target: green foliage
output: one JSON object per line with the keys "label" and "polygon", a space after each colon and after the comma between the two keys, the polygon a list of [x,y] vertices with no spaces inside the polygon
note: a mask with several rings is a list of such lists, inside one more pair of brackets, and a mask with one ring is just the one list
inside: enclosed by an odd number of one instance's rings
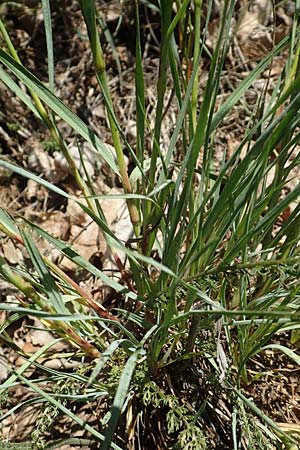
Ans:
{"label": "green foliage", "polygon": [[55,152],[55,151],[59,151],[60,149],[56,142],[50,140],[48,141],[44,141],[42,144],[45,151],[50,153],[51,154]]}
{"label": "green foliage", "polygon": [[270,450],[274,448],[270,440],[260,427],[255,417],[250,414],[246,412],[244,405],[240,402],[238,402],[239,421],[240,431],[241,435],[244,436],[245,442],[245,446],[254,450],[264,450],[262,449]]}
{"label": "green foliage", "polygon": [[178,437],[174,450],[188,450],[194,448],[199,449],[201,448],[206,449],[206,439],[200,425],[195,423],[195,417],[191,415],[188,409],[184,404],[180,404],[181,400],[173,394],[167,394],[152,381],[147,382],[149,383],[144,384],[143,389],[142,401],[145,406],[149,408],[157,408],[157,415],[159,418],[161,409],[167,409],[166,420],[167,431],[170,436],[174,435]]}
{"label": "green foliage", "polygon": [[[102,18],[98,19],[98,14],[94,0],[79,1],[80,8],[87,30],[96,77],[108,120],[113,150],[55,94],[55,72],[50,2],[43,0],[42,4],[48,55],[48,87],[22,64],[4,23],[0,21],[1,44],[0,53],[0,79],[48,129],[50,140],[44,144],[45,151],[57,150],[64,156],[81,197],[76,197],[62,187],[4,158],[0,158],[0,168],[37,183],[81,208],[102,231],[112,258],[118,262],[119,281],[80,256],[70,243],[59,240],[37,224],[25,219],[16,219],[0,208],[0,232],[22,246],[30,263],[25,267],[11,265],[0,255],[0,276],[20,291],[19,302],[12,304],[0,304],[0,309],[15,314],[13,322],[26,315],[40,317],[52,331],[65,340],[75,349],[72,356],[80,357],[89,368],[92,359],[92,373],[56,373],[63,385],[53,383],[51,395],[40,382],[50,381],[53,373],[41,365],[41,377],[33,382],[26,377],[26,370],[49,350],[47,346],[30,357],[24,354],[25,364],[2,385],[3,392],[22,382],[46,403],[51,415],[49,424],[42,417],[34,437],[43,441],[43,435],[58,412],[66,414],[101,444],[101,450],[121,448],[115,443],[120,417],[126,422],[126,408],[131,414],[135,400],[146,410],[151,407],[159,408],[170,442],[176,436],[175,449],[187,450],[208,447],[204,419],[194,405],[188,408],[180,387],[171,387],[174,366],[183,363],[176,383],[183,385],[187,366],[206,374],[200,376],[216,388],[215,410],[226,401],[234,423],[232,437],[234,448],[271,448],[268,442],[293,442],[240,391],[252,381],[247,367],[252,357],[271,348],[299,363],[297,351],[271,341],[282,331],[292,331],[297,336],[299,325],[299,237],[300,223],[299,184],[292,183],[293,171],[300,163],[299,143],[300,107],[298,54],[300,49],[298,15],[294,17],[290,36],[283,38],[229,93],[222,104],[220,97],[233,30],[236,2],[232,0],[222,2],[216,39],[210,52],[206,44],[213,3],[185,0],[160,2],[160,8],[148,1],[144,6],[160,14],[160,56],[154,117],[149,113],[144,76],[142,14],[139,2],[135,1],[136,47],[135,79],[136,139],[129,142],[124,124],[118,120],[106,70],[107,63],[97,26],[101,24],[112,49],[116,48]],[[101,206],[103,196],[98,195],[87,170],[79,170],[58,122],[59,117],[73,129],[73,137],[84,139],[120,182],[130,217],[133,237],[124,243],[110,229]],[[265,77],[275,58],[283,55],[286,59],[285,69],[274,85],[267,80],[249,124],[230,155],[217,153],[220,128],[256,79]],[[41,253],[38,244],[39,238],[46,242],[80,269],[99,279],[122,299],[116,308],[117,316],[100,307],[90,294]],[[102,421],[103,434],[85,422],[72,411],[65,399],[75,402],[106,397],[111,409]],[[87,386],[87,393],[68,391],[70,377]],[[177,116],[174,128],[164,132],[167,115]],[[6,331],[7,324],[1,328],[1,336],[7,346],[13,344]],[[201,72],[203,64],[209,68],[206,74]],[[228,391],[236,392],[230,402]],[[205,399],[201,403],[205,409],[207,396],[201,392]],[[130,158],[130,170],[126,163],[127,154]],[[79,144],[80,157],[83,162],[83,152]],[[63,393],[56,386],[63,386]]]}
{"label": "green foliage", "polygon": [[12,443],[0,440],[0,450],[21,450],[19,449],[28,450],[32,450],[33,448],[31,444],[29,443]]}
{"label": "green foliage", "polygon": [[207,450],[207,444],[206,439],[202,432],[200,428],[194,425],[190,425],[179,434],[178,443],[175,445],[174,450],[201,450],[199,449]]}

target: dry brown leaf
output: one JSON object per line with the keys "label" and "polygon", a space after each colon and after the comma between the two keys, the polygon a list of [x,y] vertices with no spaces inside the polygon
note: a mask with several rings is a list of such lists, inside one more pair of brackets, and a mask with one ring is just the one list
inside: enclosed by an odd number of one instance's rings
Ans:
{"label": "dry brown leaf", "polygon": [[[107,245],[106,240],[97,224],[91,220],[89,216],[83,212],[73,202],[69,202],[68,209],[71,215],[71,224],[69,241],[74,249],[85,259],[90,260],[94,254],[101,255],[103,268],[108,269],[116,268],[114,261],[111,256],[111,250]],[[109,227],[114,234],[124,243],[132,236],[132,227],[125,199],[113,198],[99,200]],[[76,264],[66,258],[63,258],[60,265],[63,270],[70,271],[76,270]],[[114,188],[110,190],[109,194],[113,195],[122,194],[120,189]]]}
{"label": "dry brown leaf", "polygon": [[[102,253],[106,251],[106,244],[97,224],[93,222],[86,216],[86,220],[90,220],[90,222],[83,226],[76,225],[72,225],[70,229],[70,236],[69,240],[73,248],[84,258],[89,261],[93,254],[101,252]],[[72,271],[76,270],[77,266],[74,262],[64,257],[60,263],[61,269],[68,271]]]}
{"label": "dry brown leaf", "polygon": [[67,206],[66,213],[69,218],[72,225],[76,225],[81,226],[85,223],[87,219],[87,215],[86,214],[83,210],[76,202],[72,200],[68,200]]}
{"label": "dry brown leaf", "polygon": [[272,28],[265,26],[271,18],[272,20],[272,4],[271,0],[257,0],[251,3],[251,9],[246,5],[241,11],[236,28],[236,36],[241,47],[241,50],[245,59],[256,59],[265,56],[266,51],[270,50],[273,45]]}
{"label": "dry brown leaf", "polygon": [[1,382],[7,379],[8,375],[8,360],[2,348],[0,346],[0,380]]}
{"label": "dry brown leaf", "polygon": [[45,174],[45,176],[51,180],[51,175],[54,171],[55,167],[54,166],[54,160],[47,151],[45,151],[40,142],[32,140],[27,143],[27,144],[24,150],[28,155],[28,168],[33,171],[41,174]]}
{"label": "dry brown leaf", "polygon": [[70,227],[70,221],[68,215],[60,211],[54,211],[47,215],[45,220],[42,223],[41,227],[46,231],[55,237],[62,240],[67,240],[69,235]]}
{"label": "dry brown leaf", "polygon": [[14,265],[19,263],[22,259],[22,253],[20,249],[15,246],[14,242],[10,239],[6,240],[8,241],[2,243],[2,249],[3,255],[7,262]]}

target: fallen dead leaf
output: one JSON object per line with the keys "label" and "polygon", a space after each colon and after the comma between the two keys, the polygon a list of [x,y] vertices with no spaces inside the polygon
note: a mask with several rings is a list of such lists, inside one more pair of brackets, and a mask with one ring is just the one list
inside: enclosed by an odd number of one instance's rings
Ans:
{"label": "fallen dead leaf", "polygon": [[[94,222],[89,221],[91,222],[83,227],[76,225],[72,225],[70,229],[70,240],[72,247],[84,258],[89,261],[94,253],[101,252],[106,249],[106,245],[103,237],[100,232],[98,225]],[[64,257],[63,257],[60,263],[60,267],[64,270],[69,271],[75,271],[78,267],[76,263]]]}
{"label": "fallen dead leaf", "polygon": [[22,251],[18,248],[15,246],[14,242],[10,239],[9,239],[2,243],[2,247],[3,255],[7,262],[14,265],[19,263],[22,259]]}
{"label": "fallen dead leaf", "polygon": [[2,348],[0,346],[0,380],[1,382],[7,379],[8,375],[8,361],[7,357],[4,352]]}
{"label": "fallen dead leaf", "polygon": [[[96,255],[100,256],[103,269],[116,269],[115,263],[111,255],[111,250],[108,246],[106,240],[97,224],[91,220],[91,218],[80,209],[73,201],[68,204],[68,210],[71,216],[71,223],[69,241],[74,249],[83,257],[87,260],[91,260],[92,256]],[[106,218],[108,226],[115,235],[125,244],[132,235],[132,227],[126,203],[124,199],[116,198],[99,200],[102,209]],[[76,264],[64,257],[60,262],[60,266],[63,270],[70,271],[76,270],[77,266]],[[109,191],[112,196],[123,194],[120,189],[114,188]]]}
{"label": "fallen dead leaf", "polygon": [[42,224],[42,228],[53,236],[59,239],[63,240],[67,240],[69,235],[70,228],[70,224],[69,215],[64,213],[61,211],[53,211],[47,215],[45,220],[43,220]]}

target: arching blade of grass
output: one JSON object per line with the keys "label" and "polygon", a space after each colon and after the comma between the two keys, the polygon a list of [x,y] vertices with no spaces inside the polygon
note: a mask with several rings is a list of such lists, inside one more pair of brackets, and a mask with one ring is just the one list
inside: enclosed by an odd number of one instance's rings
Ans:
{"label": "arching blade of grass", "polygon": [[1,208],[0,209],[0,228],[1,232],[10,237],[13,239],[16,239],[19,243],[20,241],[19,231],[14,222],[6,212]]}
{"label": "arching blade of grass", "polygon": [[140,350],[135,350],[126,363],[121,375],[116,393],[111,410],[111,417],[109,422],[108,427],[105,433],[105,438],[103,443],[100,450],[108,450],[112,445],[112,440],[121,412],[124,403],[127,395],[131,379],[136,366],[136,362],[140,352]]}
{"label": "arching blade of grass", "polygon": [[127,288],[118,283],[97,268],[92,264],[79,255],[69,244],[54,237],[52,235],[36,225],[32,223],[30,224],[32,229],[36,231],[39,235],[45,239],[56,248],[62,252],[62,254],[73,262],[79,267],[81,267],[87,270],[92,274],[101,279],[105,284],[109,286],[113,289],[126,295],[134,300],[138,297],[136,295],[134,292],[130,292]]}
{"label": "arching blade of grass", "polygon": [[[55,122],[55,116],[52,109],[51,115],[48,113],[47,109],[41,100],[35,89],[28,87],[29,92],[33,100],[40,118],[48,129],[52,138],[67,162],[70,171],[82,193],[86,195],[90,193],[88,185],[82,177],[80,172],[69,149],[69,148]],[[0,18],[0,30],[12,58],[17,64],[23,67],[17,52],[3,23]],[[95,203],[87,198],[87,202],[91,208],[97,211],[97,202]],[[51,60],[51,55],[49,57]],[[51,25],[47,24],[51,27]]]}
{"label": "arching blade of grass", "polygon": [[249,74],[238,86],[234,91],[228,98],[221,106],[219,110],[214,114],[211,125],[210,132],[212,133],[220,124],[228,113],[233,107],[239,101],[242,96],[253,83],[258,76],[260,74],[269,66],[272,61],[274,57],[281,53],[287,46],[291,37],[286,36],[269,52],[265,58],[260,61],[257,65]]}
{"label": "arching blade of grass", "polygon": [[75,199],[73,197],[63,190],[52,183],[51,183],[44,179],[38,176],[34,173],[26,169],[24,169],[13,164],[3,159],[0,159],[0,166],[9,169],[23,177],[30,179],[52,191],[65,198],[71,199]]}
{"label": "arching blade of grass", "polygon": [[261,352],[262,351],[269,349],[274,350],[279,350],[280,352],[285,354],[297,364],[297,366],[300,366],[300,357],[293,351],[287,347],[279,344],[269,344],[271,345],[267,345],[261,348]]}
{"label": "arching blade of grass", "polygon": [[[20,308],[15,309],[13,306],[1,305],[0,307],[2,310],[15,311],[19,313],[26,312],[24,313],[40,315],[36,311],[42,310],[46,311],[45,318],[51,321],[50,316],[55,313],[55,309],[47,302],[48,297],[54,301],[56,301],[57,294],[54,300],[53,288],[50,293],[45,289],[49,286],[44,287],[41,285],[39,289],[32,283],[11,269],[7,262],[0,255],[0,273],[10,284],[15,286],[24,295],[26,299],[31,300],[32,304],[32,309],[23,310]],[[93,358],[99,357],[99,352],[94,345],[82,337],[78,332],[79,330],[77,326],[70,326],[63,320],[58,319],[56,323],[52,324],[57,333],[65,338],[77,347],[81,349],[85,354]],[[24,304],[28,307],[27,301],[24,302]],[[49,280],[46,281],[49,285]],[[49,279],[49,275],[46,277]]]}
{"label": "arching blade of grass", "polygon": [[18,376],[23,374],[31,367],[33,363],[44,355],[51,347],[55,345],[62,340],[60,339],[53,339],[53,341],[43,345],[40,349],[28,358],[23,364],[0,385],[0,390],[4,390],[8,389],[14,385],[14,384],[17,380]]}
{"label": "arching blade of grass", "polygon": [[275,430],[276,434],[275,436],[274,434],[274,440],[276,439],[276,435],[280,435],[279,436],[284,438],[284,442],[291,444],[290,443],[298,444],[297,440],[290,436],[286,433],[269,417],[259,408],[250,400],[238,389],[234,387],[232,388],[237,395],[249,409],[253,411],[256,415],[262,419],[262,421],[269,425],[272,430]]}
{"label": "arching blade of grass", "polygon": [[0,78],[5,85],[13,92],[14,92],[21,101],[25,104],[28,109],[32,111],[34,115],[38,118],[40,118],[40,116],[36,107],[32,101],[30,100],[29,96],[27,96],[16,82],[0,67]]}
{"label": "arching blade of grass", "polygon": [[[116,290],[117,292],[121,292],[134,300],[138,299],[137,298],[137,294],[129,290],[125,287],[119,284],[109,277],[83,258],[69,245],[67,243],[55,238],[44,230],[36,225],[32,223],[31,226],[39,235],[45,238],[48,242],[53,244],[57,248],[68,258],[80,266],[86,269],[91,273],[98,277],[103,281],[109,286]],[[145,257],[119,244],[118,248],[126,253],[130,258],[146,262],[146,263],[151,264],[159,269],[164,271],[172,277],[176,277],[176,275],[166,267],[151,258]]]}
{"label": "arching blade of grass", "polygon": [[[58,331],[60,327],[65,330],[68,328],[63,323],[70,323],[78,321],[88,321],[99,322],[100,326],[106,330],[113,338],[118,338],[117,334],[103,324],[108,324],[118,328],[124,336],[126,336],[131,344],[134,346],[139,346],[139,342],[131,332],[124,326],[121,323],[114,320],[106,319],[99,317],[81,314],[59,314],[51,313],[35,309],[16,306],[12,303],[9,305],[4,303],[0,303],[0,311],[7,311],[15,313],[21,315],[31,315],[45,321],[49,322],[49,321],[58,323],[57,324]],[[98,359],[100,356],[100,352],[91,346],[90,347],[91,352],[82,352],[89,355],[94,359]],[[64,338],[65,340],[68,336],[67,332]],[[62,328],[60,322],[63,322]],[[95,336],[95,341],[97,340],[97,336]]]}
{"label": "arching blade of grass", "polygon": [[42,0],[42,5],[44,24],[45,32],[46,36],[47,52],[48,74],[49,82],[49,87],[50,91],[54,92],[54,66],[53,43],[52,29],[51,16],[51,12],[49,0]]}
{"label": "arching blade of grass", "polygon": [[[151,258],[142,255],[129,249],[122,243],[118,239],[110,230],[104,220],[100,219],[94,212],[64,191],[52,184],[40,178],[27,170],[18,167],[6,161],[0,160],[0,166],[2,166],[12,170],[17,173],[27,178],[32,179],[42,185],[66,198],[69,198],[77,202],[86,213],[94,220],[98,223],[101,229],[107,236],[108,241],[111,246],[122,251],[132,260],[138,260],[152,265],[174,277],[176,276],[168,267],[163,265]],[[65,249],[65,256],[77,261],[78,254],[72,250],[68,249],[67,243],[62,243],[62,247],[61,250]],[[102,279],[106,279],[108,283],[110,278],[103,274],[101,274]],[[38,227],[36,228],[42,235],[43,230]],[[51,236],[46,233],[46,237],[48,235],[48,239],[51,239]],[[34,223],[32,226],[35,227]]]}
{"label": "arching blade of grass", "polygon": [[112,153],[101,141],[89,127],[60,100],[33,75],[26,69],[7,54],[0,48],[0,61],[13,72],[15,76],[20,80],[29,88],[35,91],[36,94],[60,117],[67,123],[80,135],[95,148],[100,155],[107,163],[116,174],[118,171]]}
{"label": "arching blade of grass", "polygon": [[[66,322],[70,322],[80,320],[91,320],[91,316],[82,315],[66,314],[51,314],[51,313],[39,310],[33,310],[29,308],[20,307],[18,306],[14,306],[14,303],[9,305],[4,303],[0,303],[0,311],[8,311],[23,315],[28,315],[33,314],[37,317],[42,319],[54,321],[58,321],[62,320]],[[97,318],[93,318],[93,320],[98,320]],[[103,320],[101,317],[99,320]]]}
{"label": "arching blade of grass", "polygon": [[[248,202],[251,198],[251,194],[258,191],[266,166],[268,163],[267,159],[269,154],[280,140],[282,135],[286,132],[286,127],[288,123],[293,126],[300,121],[294,111],[292,103],[283,114],[281,118],[267,128],[237,167],[231,174],[222,191],[218,199],[210,210],[206,220],[202,227],[202,242],[197,240],[191,249],[189,254],[193,254],[195,247],[202,248],[210,242],[213,236],[214,244],[207,254],[205,260],[209,261],[217,247],[222,240],[226,232],[244,209]],[[267,220],[271,220],[270,225],[274,222],[284,208],[290,203],[297,198],[297,191],[295,191],[268,213],[266,218],[260,223],[265,226]],[[243,243],[250,241],[250,237],[253,232],[253,228],[247,236],[243,235]],[[238,240],[240,250],[242,247],[242,241]],[[218,230],[218,233],[212,233],[212,229]],[[297,103],[297,97],[293,100]],[[204,259],[203,265],[207,264]],[[233,255],[229,256],[232,260]]]}
{"label": "arching blade of grass", "polygon": [[[263,146],[262,143],[267,141],[284,116],[283,115],[279,116],[272,121],[268,125],[256,140],[255,144],[250,146],[245,158],[241,160],[237,166],[236,159],[240,157],[240,153],[242,149],[252,138],[253,132],[257,131],[258,127],[261,127],[268,117],[275,114],[277,110],[287,99],[289,95],[295,96],[298,92],[296,87],[299,81],[298,77],[286,92],[280,95],[278,100],[272,107],[267,110],[265,117],[260,120],[257,124],[254,124],[252,130],[245,136],[240,145],[229,160],[222,168],[218,176],[215,177],[215,182],[209,192],[208,191],[206,202],[212,201],[212,200],[220,188],[221,184],[225,184],[222,190],[223,199],[228,198],[228,192],[227,188],[231,185],[228,183],[223,183],[229,178],[225,175],[227,171],[231,171],[230,180],[234,180],[236,184],[245,170],[245,165],[250,163],[251,160],[259,155],[260,150]],[[215,208],[217,201],[220,201],[220,194],[218,194],[214,203]],[[296,118],[297,116],[290,112],[290,117]],[[232,172],[231,167],[235,168],[234,174]],[[273,141],[271,147],[275,145]],[[292,140],[291,145],[295,142]],[[269,151],[273,150],[269,147]],[[256,148],[256,154],[254,151]]]}
{"label": "arching blade of grass", "polygon": [[241,238],[237,244],[229,252],[225,254],[223,261],[225,264],[233,260],[234,257],[237,256],[246,244],[246,243],[251,241],[251,238],[258,234],[259,231],[264,231],[264,235],[269,229],[273,229],[272,228],[280,214],[282,212],[295,200],[300,196],[300,189],[295,189],[286,196],[283,200],[279,202],[277,206],[273,208],[270,212],[268,212],[264,218],[260,220],[258,224]]}
{"label": "arching blade of grass", "polygon": [[[85,430],[87,431],[99,441],[105,441],[105,437],[88,424],[60,402],[37,386],[37,385],[33,383],[29,380],[21,375],[17,375],[20,381],[30,387],[32,391],[39,395],[43,398],[49,403],[53,405],[59,409],[63,413],[68,417],[78,424]],[[117,444],[111,443],[111,447],[115,450],[123,450]]]}
{"label": "arching blade of grass", "polygon": [[46,292],[47,292],[50,303],[57,313],[67,313],[68,311],[64,304],[61,294],[59,291],[53,278],[45,264],[37,247],[30,235],[26,229],[21,227],[20,229],[23,240],[28,253],[31,260],[38,274],[42,284]]}
{"label": "arching blade of grass", "polygon": [[[167,271],[170,274],[174,275],[169,269],[151,258],[148,258],[131,250],[114,235],[107,225],[104,217],[100,218],[93,210],[81,203],[78,199],[71,196],[64,191],[53,184],[39,177],[27,170],[16,166],[6,161],[0,159],[0,167],[2,166],[11,170],[27,178],[35,181],[40,184],[64,197],[74,201],[97,223],[104,234],[110,247],[121,250],[125,255],[129,256],[131,261],[136,261],[138,259],[144,262],[152,264]],[[77,261],[78,254],[71,249],[63,242],[61,250],[65,249],[65,256],[72,260]],[[101,274],[102,279],[109,283],[110,278],[103,274]],[[162,185],[158,190],[168,187],[169,183]],[[42,234],[42,229],[36,228],[39,229]],[[50,240],[52,238],[48,235]]]}
{"label": "arching blade of grass", "polygon": [[[93,218],[95,217],[95,213],[88,208],[87,208],[82,204],[78,201],[78,198],[72,196],[58,187],[54,184],[47,181],[26,169],[17,166],[7,161],[0,159],[0,166],[4,167],[26,178],[34,181],[41,185],[65,198],[72,200],[79,204],[88,214],[92,214]],[[114,234],[110,230],[107,225],[104,218],[102,219],[99,218],[99,222],[104,233],[105,233],[113,240],[115,244],[121,245],[121,244]],[[126,250],[124,244],[122,248]],[[90,197],[93,198],[92,194]]]}

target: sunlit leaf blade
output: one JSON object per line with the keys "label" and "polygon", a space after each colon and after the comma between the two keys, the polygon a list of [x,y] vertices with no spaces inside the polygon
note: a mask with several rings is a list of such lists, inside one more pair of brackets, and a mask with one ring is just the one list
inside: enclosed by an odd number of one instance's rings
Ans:
{"label": "sunlit leaf blade", "polygon": [[42,6],[45,32],[46,36],[47,52],[48,72],[49,82],[49,87],[50,91],[54,92],[54,66],[53,43],[52,29],[51,16],[51,12],[49,0],[42,0]]}
{"label": "sunlit leaf blade", "polygon": [[277,350],[285,354],[296,363],[297,366],[300,366],[300,356],[298,355],[292,350],[285,346],[278,344],[270,344],[265,346],[260,350],[265,350],[269,349],[273,350]]}
{"label": "sunlit leaf blade", "polygon": [[[34,383],[33,383],[26,378],[19,374],[19,379],[24,383],[31,388],[33,392],[37,393],[39,395],[49,403],[53,405],[57,408],[76,423],[80,425],[81,427],[87,431],[99,441],[105,441],[105,437],[88,424],[60,402],[39,387]],[[122,450],[117,444],[111,443],[111,447],[115,450]]]}
{"label": "sunlit leaf blade", "polygon": [[31,100],[29,96],[27,96],[16,82],[0,67],[0,78],[12,92],[14,92],[17,96],[26,106],[29,109],[33,112],[36,117],[40,118],[39,114],[34,104]]}
{"label": "sunlit leaf blade", "polygon": [[38,249],[31,236],[26,229],[22,229],[22,226],[20,229],[23,240],[31,260],[38,274],[44,289],[49,298],[51,304],[54,309],[59,313],[64,313],[69,312],[65,306],[60,292],[52,276],[43,260],[43,259]]}
{"label": "sunlit leaf blade", "polygon": [[41,185],[45,186],[48,189],[66,198],[72,198],[72,196],[71,196],[61,189],[52,183],[51,183],[35,174],[27,169],[23,169],[23,168],[9,162],[5,160],[0,158],[0,168],[1,166],[8,169],[9,169],[25,178],[30,179],[36,182]]}
{"label": "sunlit leaf blade", "polygon": [[64,120],[80,135],[88,142],[99,152],[100,156],[104,159],[114,172],[118,172],[113,156],[109,149],[101,141],[90,128],[57,97],[32,74],[25,68],[8,55],[4,50],[0,48],[0,61],[13,72],[15,76],[29,88],[33,90],[56,114]]}
{"label": "sunlit leaf blade", "polygon": [[105,439],[101,447],[101,450],[108,450],[112,444],[111,444],[114,432],[118,422],[121,412],[124,403],[126,398],[132,376],[135,369],[137,359],[139,354],[139,350],[136,350],[129,358],[125,365],[120,378],[116,394],[113,403],[111,410],[111,417],[109,422],[108,427],[105,433]]}

